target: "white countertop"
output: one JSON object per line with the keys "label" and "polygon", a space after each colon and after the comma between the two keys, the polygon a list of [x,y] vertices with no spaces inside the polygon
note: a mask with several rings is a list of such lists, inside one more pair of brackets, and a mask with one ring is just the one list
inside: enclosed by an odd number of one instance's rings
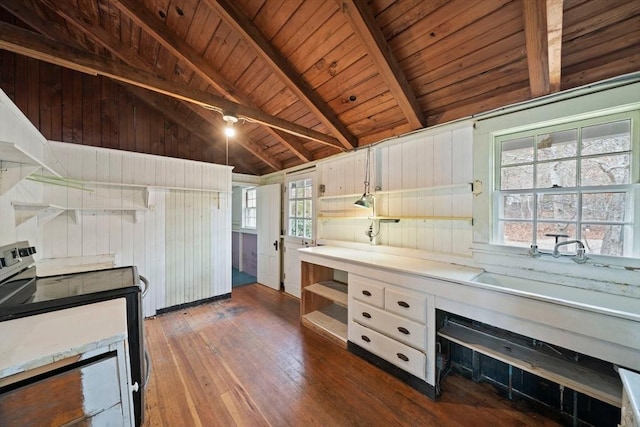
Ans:
{"label": "white countertop", "polygon": [[126,303],[124,297],[81,306],[0,322],[0,379],[30,370],[103,347],[127,338]]}
{"label": "white countertop", "polygon": [[367,266],[378,267],[399,272],[412,274],[444,280],[457,281],[470,281],[483,271],[482,269],[459,265],[421,259],[346,248],[327,246],[308,247],[299,250],[300,253],[354,263]]}
{"label": "white countertop", "polygon": [[484,269],[421,259],[346,248],[327,246],[314,247],[299,249],[301,256],[314,256],[366,266],[380,268],[401,273],[408,273],[430,278],[454,282],[461,285],[490,290],[587,310],[640,322],[640,299],[626,296],[612,294],[559,284],[490,273],[486,276],[490,279],[483,282],[473,280],[483,273]]}

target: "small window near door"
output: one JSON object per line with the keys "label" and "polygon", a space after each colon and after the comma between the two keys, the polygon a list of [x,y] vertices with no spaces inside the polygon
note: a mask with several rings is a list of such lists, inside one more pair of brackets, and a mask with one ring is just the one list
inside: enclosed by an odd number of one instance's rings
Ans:
{"label": "small window near door", "polygon": [[305,238],[312,239],[313,212],[312,208],[313,190],[312,179],[303,179],[289,182],[288,189],[288,236]]}
{"label": "small window near door", "polygon": [[243,200],[242,213],[242,228],[255,229],[256,227],[256,215],[257,211],[256,196],[256,188],[247,188],[243,189],[242,200]]}

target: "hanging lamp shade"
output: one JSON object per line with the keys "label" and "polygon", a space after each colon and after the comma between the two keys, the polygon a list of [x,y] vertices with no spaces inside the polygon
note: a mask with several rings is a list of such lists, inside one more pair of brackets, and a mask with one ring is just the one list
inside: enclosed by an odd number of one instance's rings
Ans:
{"label": "hanging lamp shade", "polygon": [[354,202],[354,206],[365,208],[370,208],[372,204],[372,195],[365,193],[359,198],[359,199]]}

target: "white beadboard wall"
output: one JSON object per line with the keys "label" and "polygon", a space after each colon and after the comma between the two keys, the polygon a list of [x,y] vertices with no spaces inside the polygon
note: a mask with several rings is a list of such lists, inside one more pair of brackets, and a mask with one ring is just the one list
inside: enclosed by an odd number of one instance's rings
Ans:
{"label": "white beadboard wall", "polygon": [[[231,292],[231,167],[57,142],[50,142],[46,161],[65,177],[87,182],[88,191],[60,186],[45,185],[44,202],[74,209],[62,214],[43,225],[43,254],[45,258],[85,258],[100,255],[114,255],[116,266],[136,265],[140,273],[149,279],[151,286],[144,304],[145,316],[153,315],[157,310]],[[145,202],[147,188],[149,192],[149,207]],[[94,182],[110,184],[90,184]]]}
{"label": "white beadboard wall", "polygon": [[[380,144],[372,149],[370,192],[378,185],[384,191],[415,189],[463,184],[462,188],[422,190],[377,195],[375,201],[376,216],[403,217],[439,216],[448,217],[471,217],[473,197],[470,186],[463,185],[473,181],[473,127],[471,122],[462,122],[425,131]],[[399,223],[381,223],[376,243],[380,250],[388,250],[418,256],[425,253],[471,257],[472,235],[472,222],[467,220],[443,220],[402,218]],[[326,198],[332,196],[363,193],[367,149],[361,149],[354,153],[333,158],[318,164],[318,183],[325,185],[324,198],[319,199],[317,208],[320,216],[325,215],[341,216],[368,215],[372,212],[351,206],[357,197],[341,198]],[[369,219],[334,219],[318,218],[319,243],[339,243],[371,245],[365,232],[371,222]]]}
{"label": "white beadboard wall", "polygon": [[[29,224],[19,229],[15,227],[15,211],[10,202],[14,201],[25,202],[36,202],[42,199],[42,185],[24,180],[7,190],[4,194],[0,194],[0,246],[23,240],[27,240],[36,245],[41,246],[41,238],[36,224]],[[22,150],[38,158],[42,156],[46,140],[26,117],[15,105],[1,89],[0,92],[0,142],[15,144]],[[25,167],[14,164],[6,164],[0,154],[0,188],[4,188],[3,181],[8,179],[9,169]]]}

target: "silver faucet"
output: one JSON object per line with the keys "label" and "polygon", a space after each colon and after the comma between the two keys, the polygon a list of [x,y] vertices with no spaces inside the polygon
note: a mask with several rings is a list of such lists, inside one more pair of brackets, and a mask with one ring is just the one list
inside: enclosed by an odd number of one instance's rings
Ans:
{"label": "silver faucet", "polygon": [[555,244],[554,249],[552,255],[557,258],[563,255],[559,251],[559,247],[575,243],[577,246],[577,253],[574,255],[572,255],[572,260],[577,263],[581,264],[586,262],[588,258],[587,257],[585,251],[585,247],[583,243],[579,240],[569,240],[561,242]]}
{"label": "silver faucet", "polygon": [[528,252],[529,256],[533,257],[534,258],[539,258],[542,254],[544,252],[540,252],[537,245],[532,245],[531,244],[530,249]]}

